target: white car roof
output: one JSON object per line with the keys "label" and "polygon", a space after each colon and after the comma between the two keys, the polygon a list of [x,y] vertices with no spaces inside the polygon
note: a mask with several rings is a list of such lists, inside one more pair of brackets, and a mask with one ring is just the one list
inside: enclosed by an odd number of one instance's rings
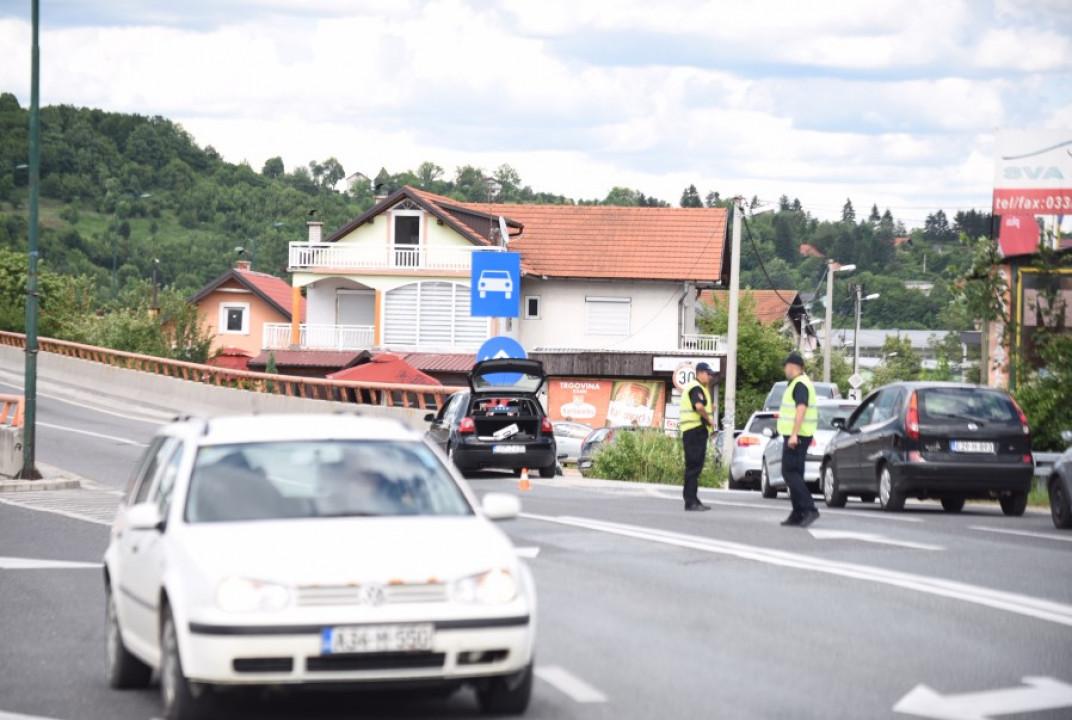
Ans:
{"label": "white car roof", "polygon": [[258,414],[186,419],[167,425],[165,433],[192,439],[200,445],[228,444],[258,442],[284,442],[333,439],[360,440],[417,441],[422,437],[397,420],[381,417],[365,417],[347,414]]}

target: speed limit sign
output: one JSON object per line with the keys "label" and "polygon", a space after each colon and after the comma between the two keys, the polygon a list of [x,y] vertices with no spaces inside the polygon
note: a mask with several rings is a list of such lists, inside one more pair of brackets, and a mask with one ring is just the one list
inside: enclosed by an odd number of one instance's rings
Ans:
{"label": "speed limit sign", "polygon": [[673,374],[673,384],[679,391],[683,389],[696,378],[694,366],[693,362],[682,362],[675,370]]}

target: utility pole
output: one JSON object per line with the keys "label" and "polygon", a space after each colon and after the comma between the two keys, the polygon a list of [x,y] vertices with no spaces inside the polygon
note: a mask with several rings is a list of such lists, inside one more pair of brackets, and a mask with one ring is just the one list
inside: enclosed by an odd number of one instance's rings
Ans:
{"label": "utility pole", "polygon": [[740,197],[734,197],[733,202],[730,285],[729,289],[727,346],[722,449],[722,460],[728,463],[731,458],[734,444],[736,379],[737,373],[737,352],[741,237],[743,218]]}
{"label": "utility pole", "polygon": [[23,464],[20,476],[25,479],[34,479],[38,477],[35,465],[36,385],[37,378],[38,264],[40,143],[39,82],[39,46],[38,39],[39,17],[39,0],[31,0],[32,14],[30,131],[29,166],[29,210],[25,353],[23,452]]}
{"label": "utility pole", "polygon": [[855,305],[855,324],[853,340],[854,345],[853,354],[853,375],[857,374],[859,367],[859,340],[861,320],[862,290],[862,286],[858,283],[854,285]]}
{"label": "utility pole", "polygon": [[834,262],[828,259],[827,268],[827,274],[825,312],[824,344],[823,353],[824,360],[823,377],[823,382],[829,383],[831,376],[831,349],[833,332],[832,331],[832,321]]}

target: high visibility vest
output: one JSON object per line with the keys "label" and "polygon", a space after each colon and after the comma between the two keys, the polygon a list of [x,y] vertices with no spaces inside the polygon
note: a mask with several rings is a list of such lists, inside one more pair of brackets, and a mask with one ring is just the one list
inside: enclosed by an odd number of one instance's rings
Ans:
{"label": "high visibility vest", "polygon": [[680,411],[679,416],[679,432],[684,432],[704,425],[701,414],[695,410],[690,396],[692,389],[698,387],[702,389],[705,399],[705,408],[709,416],[713,413],[713,401],[709,388],[694,379],[683,388],[679,402]]}
{"label": "high visibility vest", "polygon": [[808,392],[808,405],[798,435],[806,437],[813,437],[817,429],[818,423],[818,413],[815,388],[809,378],[802,373],[789,383],[783,395],[777,423],[777,430],[779,435],[787,437],[792,434],[795,422],[797,406],[793,399],[794,389],[798,383],[804,384]]}

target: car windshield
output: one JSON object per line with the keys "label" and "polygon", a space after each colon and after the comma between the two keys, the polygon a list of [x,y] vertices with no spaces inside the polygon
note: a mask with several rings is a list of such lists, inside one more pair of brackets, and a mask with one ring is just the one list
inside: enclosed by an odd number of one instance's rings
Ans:
{"label": "car windshield", "polygon": [[990,423],[1001,424],[1019,424],[1019,416],[1007,395],[1000,391],[970,387],[951,387],[947,388],[928,388],[919,391],[919,409],[922,420],[940,423],[955,420],[973,422],[980,424]]}
{"label": "car windshield", "polygon": [[818,408],[818,430],[834,430],[832,423],[835,418],[841,418],[847,420],[855,409],[856,405],[840,405],[826,406],[820,405]]}
{"label": "car windshield", "polygon": [[186,520],[191,523],[244,521],[296,518],[394,516],[471,516],[471,507],[445,467],[427,446],[419,442],[329,440],[325,441],[271,442],[206,446],[199,451],[192,474],[186,507]]}
{"label": "car windshield", "polygon": [[748,433],[763,434],[764,430],[770,430],[772,435],[776,433],[777,418],[771,415],[754,416],[746,429]]}

